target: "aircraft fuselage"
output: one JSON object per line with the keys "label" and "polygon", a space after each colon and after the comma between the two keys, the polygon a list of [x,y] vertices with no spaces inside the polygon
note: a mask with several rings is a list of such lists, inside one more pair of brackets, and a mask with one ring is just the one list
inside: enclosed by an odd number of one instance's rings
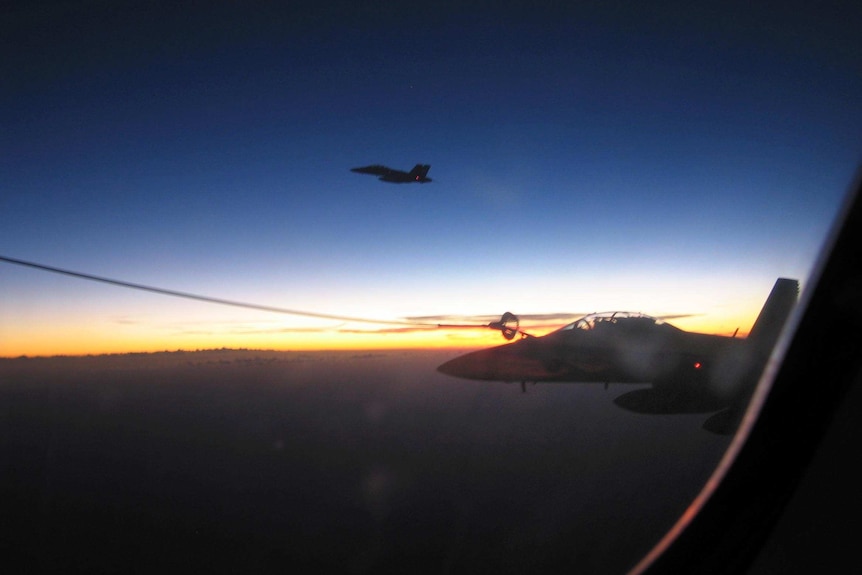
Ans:
{"label": "aircraft fuselage", "polygon": [[429,183],[433,179],[426,177],[431,165],[423,164],[418,164],[409,172],[394,169],[378,164],[368,166],[355,168],[350,171],[365,174],[376,175],[380,181],[392,183]]}
{"label": "aircraft fuselage", "polygon": [[663,383],[681,379],[705,379],[715,366],[724,363],[744,340],[722,336],[684,332],[668,324],[643,316],[598,323],[591,329],[564,328],[542,337],[525,338],[513,343],[466,354],[441,365],[437,370],[451,376],[479,380],[545,382],[580,382]]}

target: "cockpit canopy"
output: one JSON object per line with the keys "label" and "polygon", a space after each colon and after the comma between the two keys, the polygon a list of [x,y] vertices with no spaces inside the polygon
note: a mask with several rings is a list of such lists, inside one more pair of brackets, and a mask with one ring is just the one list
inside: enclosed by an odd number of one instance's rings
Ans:
{"label": "cockpit canopy", "polygon": [[636,312],[616,311],[612,312],[603,312],[590,314],[579,319],[561,328],[560,331],[575,330],[582,330],[587,331],[612,325],[630,327],[647,328],[662,325],[667,325],[660,319]]}

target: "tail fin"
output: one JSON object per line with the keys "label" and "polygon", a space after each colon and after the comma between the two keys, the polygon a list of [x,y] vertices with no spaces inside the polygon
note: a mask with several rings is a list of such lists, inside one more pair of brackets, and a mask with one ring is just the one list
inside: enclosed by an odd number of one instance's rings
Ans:
{"label": "tail fin", "polygon": [[409,174],[414,180],[419,181],[425,180],[428,172],[430,168],[430,165],[416,164]]}
{"label": "tail fin", "polygon": [[784,278],[778,278],[749,334],[748,339],[760,353],[768,354],[775,344],[786,321],[796,304],[799,291],[799,280]]}
{"label": "tail fin", "polygon": [[797,301],[800,282],[794,279],[778,278],[774,285],[743,346],[733,346],[726,355],[720,356],[710,375],[709,390],[715,397],[727,402],[733,414],[734,427],[744,411],[784,326]]}

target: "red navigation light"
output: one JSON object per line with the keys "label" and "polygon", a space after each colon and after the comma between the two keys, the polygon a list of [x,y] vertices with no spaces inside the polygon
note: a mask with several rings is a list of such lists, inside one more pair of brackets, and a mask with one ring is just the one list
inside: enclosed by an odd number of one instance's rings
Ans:
{"label": "red navigation light", "polygon": [[695,369],[699,369],[702,367],[702,363],[700,362],[695,362],[693,365],[693,366]]}

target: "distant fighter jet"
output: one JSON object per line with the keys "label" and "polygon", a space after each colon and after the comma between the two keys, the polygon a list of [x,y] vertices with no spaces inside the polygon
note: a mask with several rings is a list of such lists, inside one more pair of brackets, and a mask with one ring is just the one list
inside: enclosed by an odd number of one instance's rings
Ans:
{"label": "distant fighter jet", "polygon": [[350,169],[352,172],[375,175],[379,176],[379,180],[386,182],[397,183],[428,183],[433,179],[426,177],[431,165],[417,164],[409,173],[404,171],[392,169],[385,166],[375,164],[369,166]]}
{"label": "distant fighter jet", "polygon": [[516,342],[459,356],[439,366],[438,371],[451,376],[470,379],[520,382],[523,390],[527,382],[533,382],[650,383],[651,387],[622,394],[613,401],[619,406],[638,413],[703,413],[725,410],[704,428],[726,434],[741,414],[786,320],[797,301],[799,285],[797,280],[778,278],[747,338],[686,332],[656,318],[632,312],[610,312],[591,314],[544,336],[535,337],[520,330],[517,316],[508,312],[487,327],[500,330],[506,339],[521,338]]}

